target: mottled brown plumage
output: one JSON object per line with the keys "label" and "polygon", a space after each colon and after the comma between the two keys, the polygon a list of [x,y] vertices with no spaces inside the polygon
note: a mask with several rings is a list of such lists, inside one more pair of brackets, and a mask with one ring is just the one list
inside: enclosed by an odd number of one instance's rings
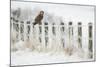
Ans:
{"label": "mottled brown plumage", "polygon": [[41,20],[42,21],[44,13],[44,11],[40,11],[39,15],[35,18],[35,20],[34,25],[38,24],[41,25],[42,24]]}

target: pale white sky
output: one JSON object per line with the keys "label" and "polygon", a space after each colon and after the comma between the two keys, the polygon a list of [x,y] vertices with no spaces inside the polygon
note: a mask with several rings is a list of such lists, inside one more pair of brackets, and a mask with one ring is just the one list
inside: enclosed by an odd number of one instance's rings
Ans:
{"label": "pale white sky", "polygon": [[11,4],[12,8],[18,8],[19,7],[23,9],[27,8],[27,11],[29,9],[33,10],[37,8],[37,9],[46,11],[47,12],[54,15],[62,17],[66,20],[64,21],[70,21],[71,20],[75,22],[81,21],[85,23],[86,21],[86,23],[89,22],[93,22],[94,24],[94,7],[92,6],[82,6],[70,5],[58,4],[54,4],[42,3],[28,2],[13,1],[12,2]]}
{"label": "pale white sky", "polygon": [[64,3],[77,4],[84,4],[91,5],[95,5],[96,4],[95,0],[23,0],[26,1],[34,1],[47,2],[51,2],[60,3]]}

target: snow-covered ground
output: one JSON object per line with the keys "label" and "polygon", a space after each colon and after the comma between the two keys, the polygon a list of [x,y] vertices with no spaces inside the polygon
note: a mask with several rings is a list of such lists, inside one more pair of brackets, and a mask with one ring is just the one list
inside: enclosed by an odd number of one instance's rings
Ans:
{"label": "snow-covered ground", "polygon": [[70,56],[66,54],[63,52],[47,52],[49,53],[44,52],[40,52],[40,53],[36,51],[29,51],[25,50],[27,51],[22,51],[12,52],[11,55],[11,64],[12,66],[21,65],[30,65],[34,64],[32,65],[37,64],[42,64],[57,63],[63,63],[67,62],[65,63],[70,62],[75,62],[86,61],[90,61],[94,59],[89,59],[84,57],[84,58],[79,56],[79,55],[76,54],[78,53],[74,53],[74,54]]}

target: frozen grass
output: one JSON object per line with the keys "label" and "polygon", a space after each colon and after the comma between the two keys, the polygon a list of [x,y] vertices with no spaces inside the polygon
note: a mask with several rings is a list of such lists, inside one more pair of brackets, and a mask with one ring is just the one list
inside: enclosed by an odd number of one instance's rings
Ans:
{"label": "frozen grass", "polygon": [[[42,64],[57,63],[72,62],[87,61],[93,60],[91,59],[89,59],[88,56],[88,52],[84,52],[82,49],[78,49],[74,47],[70,47],[65,49],[60,49],[50,50],[41,48],[41,51],[38,47],[38,49],[33,48],[35,49],[31,49],[29,46],[25,46],[25,43],[21,41],[20,42],[15,44],[16,46],[14,47],[18,50],[14,51],[12,51],[11,54],[11,64],[12,66],[19,65],[30,65],[34,64],[32,65],[37,64]],[[27,41],[28,45],[32,43],[28,42]]]}
{"label": "frozen grass", "polygon": [[28,50],[20,51],[12,52],[11,55],[11,64],[12,66],[17,65],[30,65],[34,64],[32,65],[37,64],[42,64],[57,63],[72,62],[87,61],[92,60],[90,59],[86,59],[88,58],[81,57],[76,53],[75,53],[71,55],[70,56],[66,54],[63,52],[43,52],[31,51],[27,49]]}

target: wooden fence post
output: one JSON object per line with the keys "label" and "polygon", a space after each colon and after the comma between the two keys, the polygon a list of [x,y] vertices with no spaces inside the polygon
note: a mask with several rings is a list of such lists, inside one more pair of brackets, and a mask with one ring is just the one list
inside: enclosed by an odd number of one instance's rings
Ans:
{"label": "wooden fence post", "polygon": [[20,39],[20,29],[19,31],[20,26],[20,22],[18,20],[14,20],[15,22],[13,24],[14,29],[15,27],[16,35],[16,41],[19,41]]}
{"label": "wooden fence post", "polygon": [[30,40],[30,21],[27,21],[27,29],[26,27],[27,31],[27,39]]}
{"label": "wooden fence post", "polygon": [[69,34],[69,45],[71,46],[73,42],[73,29],[72,22],[69,22],[69,30],[68,28]]}
{"label": "wooden fence post", "polygon": [[93,26],[92,28],[92,23],[87,24],[89,25],[88,28],[88,37],[89,35],[88,47],[90,54],[89,53],[89,58],[93,58],[93,40],[92,42],[93,38],[92,40],[93,36],[92,37],[93,33],[92,35]]}
{"label": "wooden fence post", "polygon": [[61,43],[64,49],[65,47],[65,33],[64,35],[65,31],[65,25],[62,21],[61,23],[60,26],[61,24],[60,28],[61,32],[60,30],[61,34]]}
{"label": "wooden fence post", "polygon": [[28,40],[27,39],[27,22],[24,21],[24,41]]}
{"label": "wooden fence post", "polygon": [[82,23],[80,22],[78,22],[78,48],[82,48]]}
{"label": "wooden fence post", "polygon": [[22,41],[24,41],[24,22],[22,20],[20,23],[20,35],[22,36],[20,36]]}
{"label": "wooden fence post", "polygon": [[44,23],[45,25],[44,29],[45,28],[44,32],[45,30],[45,35],[44,33],[45,37],[45,45],[47,48],[48,44],[48,23]]}
{"label": "wooden fence post", "polygon": [[11,17],[11,23],[10,21],[11,26],[10,29],[11,27],[11,32],[13,32],[13,17]]}

